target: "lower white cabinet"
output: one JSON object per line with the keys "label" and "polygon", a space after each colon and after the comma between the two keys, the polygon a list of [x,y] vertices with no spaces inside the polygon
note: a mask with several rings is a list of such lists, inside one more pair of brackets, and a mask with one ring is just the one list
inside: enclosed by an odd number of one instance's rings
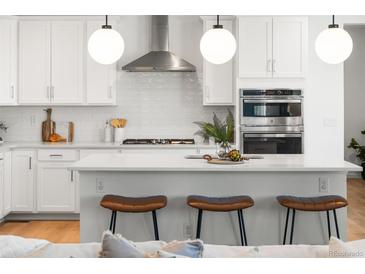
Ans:
{"label": "lower white cabinet", "polygon": [[9,151],[5,153],[4,152],[4,157],[3,164],[4,168],[3,177],[3,215],[5,216],[9,214],[11,212],[12,208],[11,202],[12,190],[11,171],[12,173],[11,166],[11,152]]}
{"label": "lower white cabinet", "polygon": [[14,151],[12,155],[12,172],[11,176],[12,186],[12,212],[30,212],[34,211],[34,198],[35,176],[34,169],[36,164],[35,159],[35,151]]}
{"label": "lower white cabinet", "polygon": [[38,212],[72,212],[76,211],[76,196],[77,176],[75,172],[67,169],[70,163],[39,162],[37,172],[37,208]]}

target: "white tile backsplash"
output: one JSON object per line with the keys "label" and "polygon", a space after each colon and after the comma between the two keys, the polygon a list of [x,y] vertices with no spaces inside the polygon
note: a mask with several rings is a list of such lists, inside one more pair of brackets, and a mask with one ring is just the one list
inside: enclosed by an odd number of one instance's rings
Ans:
{"label": "white tile backsplash", "polygon": [[[126,118],[128,122],[126,129],[126,137],[133,138],[141,138],[145,137],[158,138],[180,137],[191,138],[198,127],[191,122],[196,121],[210,121],[214,112],[221,116],[225,116],[227,112],[227,107],[219,107],[203,106],[202,83],[202,76],[201,72],[193,73],[169,72],[161,73],[157,72],[141,73],[118,71],[117,106],[109,107],[53,107],[52,119],[58,123],[73,121],[75,125],[75,142],[94,142],[103,140],[103,129],[106,120],[117,117]],[[46,118],[46,113],[42,111],[45,107],[23,107],[0,107],[0,120],[5,120],[9,126],[8,132],[2,135],[9,141],[41,141],[41,124]]]}

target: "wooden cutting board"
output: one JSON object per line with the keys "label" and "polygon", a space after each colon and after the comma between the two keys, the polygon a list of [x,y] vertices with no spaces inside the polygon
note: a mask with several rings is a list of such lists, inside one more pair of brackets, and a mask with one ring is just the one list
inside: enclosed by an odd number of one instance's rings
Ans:
{"label": "wooden cutting board", "polygon": [[229,160],[216,159],[212,159],[207,161],[209,164],[213,164],[228,165],[237,165],[244,164],[244,161],[237,161],[237,162]]}

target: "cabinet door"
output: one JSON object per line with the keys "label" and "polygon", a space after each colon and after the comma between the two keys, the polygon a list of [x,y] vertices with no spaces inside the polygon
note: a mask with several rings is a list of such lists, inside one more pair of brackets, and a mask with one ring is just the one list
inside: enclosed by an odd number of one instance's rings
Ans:
{"label": "cabinet door", "polygon": [[273,22],[273,77],[288,77],[292,78],[305,76],[307,58],[306,54],[307,50],[307,17],[298,17],[284,16],[282,17],[274,17]]}
{"label": "cabinet door", "polygon": [[10,20],[1,20],[0,23],[0,105],[12,105],[16,104],[16,87],[17,51],[17,22]]}
{"label": "cabinet door", "polygon": [[38,163],[37,184],[37,208],[39,212],[71,212],[75,211],[75,198],[76,178],[75,173],[66,169],[69,164],[61,163]]}
{"label": "cabinet door", "polygon": [[5,216],[3,208],[4,208],[4,167],[3,160],[0,160],[0,219],[1,219]]}
{"label": "cabinet door", "polygon": [[[108,65],[103,65],[96,62],[92,59],[88,53],[86,55],[86,96],[88,104],[101,105],[111,105],[116,104],[116,64]],[[95,30],[99,29],[106,22],[87,22],[87,40]]]}
{"label": "cabinet door", "polygon": [[45,21],[21,21],[19,24],[19,104],[48,104],[50,101],[50,23]]}
{"label": "cabinet door", "polygon": [[239,77],[244,78],[272,78],[272,17],[239,17]]}
{"label": "cabinet door", "polygon": [[34,171],[35,165],[34,156],[34,152],[30,151],[14,151],[12,155],[12,210],[16,212],[30,212],[34,210]]}
{"label": "cabinet door", "polygon": [[57,104],[79,104],[83,102],[83,80],[83,52],[84,54],[83,46],[84,38],[83,40],[84,22],[65,21],[65,22],[58,21],[50,23],[52,24],[51,38],[51,102]]}
{"label": "cabinet door", "polygon": [[5,216],[10,213],[12,209],[11,206],[12,190],[11,171],[11,151],[4,153],[4,193],[3,212],[4,216]]}
{"label": "cabinet door", "polygon": [[[203,62],[203,72],[204,76],[203,83],[204,81],[203,94],[203,105],[230,105],[234,104],[233,89],[233,59],[221,65],[213,64],[205,60]],[[211,29],[216,24],[216,20],[204,20],[204,31]],[[220,20],[220,22],[224,27],[226,29],[232,32],[232,20]]]}

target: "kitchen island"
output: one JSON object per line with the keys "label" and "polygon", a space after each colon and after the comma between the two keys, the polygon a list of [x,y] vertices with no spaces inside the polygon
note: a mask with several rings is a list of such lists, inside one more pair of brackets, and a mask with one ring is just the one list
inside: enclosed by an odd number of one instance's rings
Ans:
{"label": "kitchen island", "polygon": [[[197,218],[197,210],[190,208],[186,205],[186,196],[193,194],[216,196],[249,195],[255,200],[255,206],[244,211],[245,222],[249,245],[279,244],[282,240],[286,210],[278,204],[275,197],[284,194],[303,196],[312,196],[334,194],[346,197],[346,175],[348,171],[361,171],[360,167],[347,162],[315,161],[307,159],[304,155],[264,155],[264,159],[252,159],[240,165],[217,165],[209,164],[203,159],[185,159],[183,154],[174,154],[156,153],[152,154],[132,153],[108,153],[91,155],[72,165],[71,170],[79,171],[80,187],[80,242],[99,241],[102,233],[109,225],[111,212],[99,206],[102,195],[109,194],[132,196],[167,195],[168,199],[167,207],[158,211],[160,238],[166,240],[194,238]],[[204,212],[201,239],[208,243],[239,245],[240,241],[236,212],[228,213]],[[326,213],[305,213],[298,211],[296,217],[294,243],[321,244],[328,242],[326,219]],[[137,241],[152,240],[154,236],[151,213],[130,214],[118,213],[116,232],[123,234],[127,238]],[[341,237],[346,240],[347,230],[346,220],[347,216],[346,207],[337,211]],[[320,190],[319,182],[327,182],[328,188]]]}

